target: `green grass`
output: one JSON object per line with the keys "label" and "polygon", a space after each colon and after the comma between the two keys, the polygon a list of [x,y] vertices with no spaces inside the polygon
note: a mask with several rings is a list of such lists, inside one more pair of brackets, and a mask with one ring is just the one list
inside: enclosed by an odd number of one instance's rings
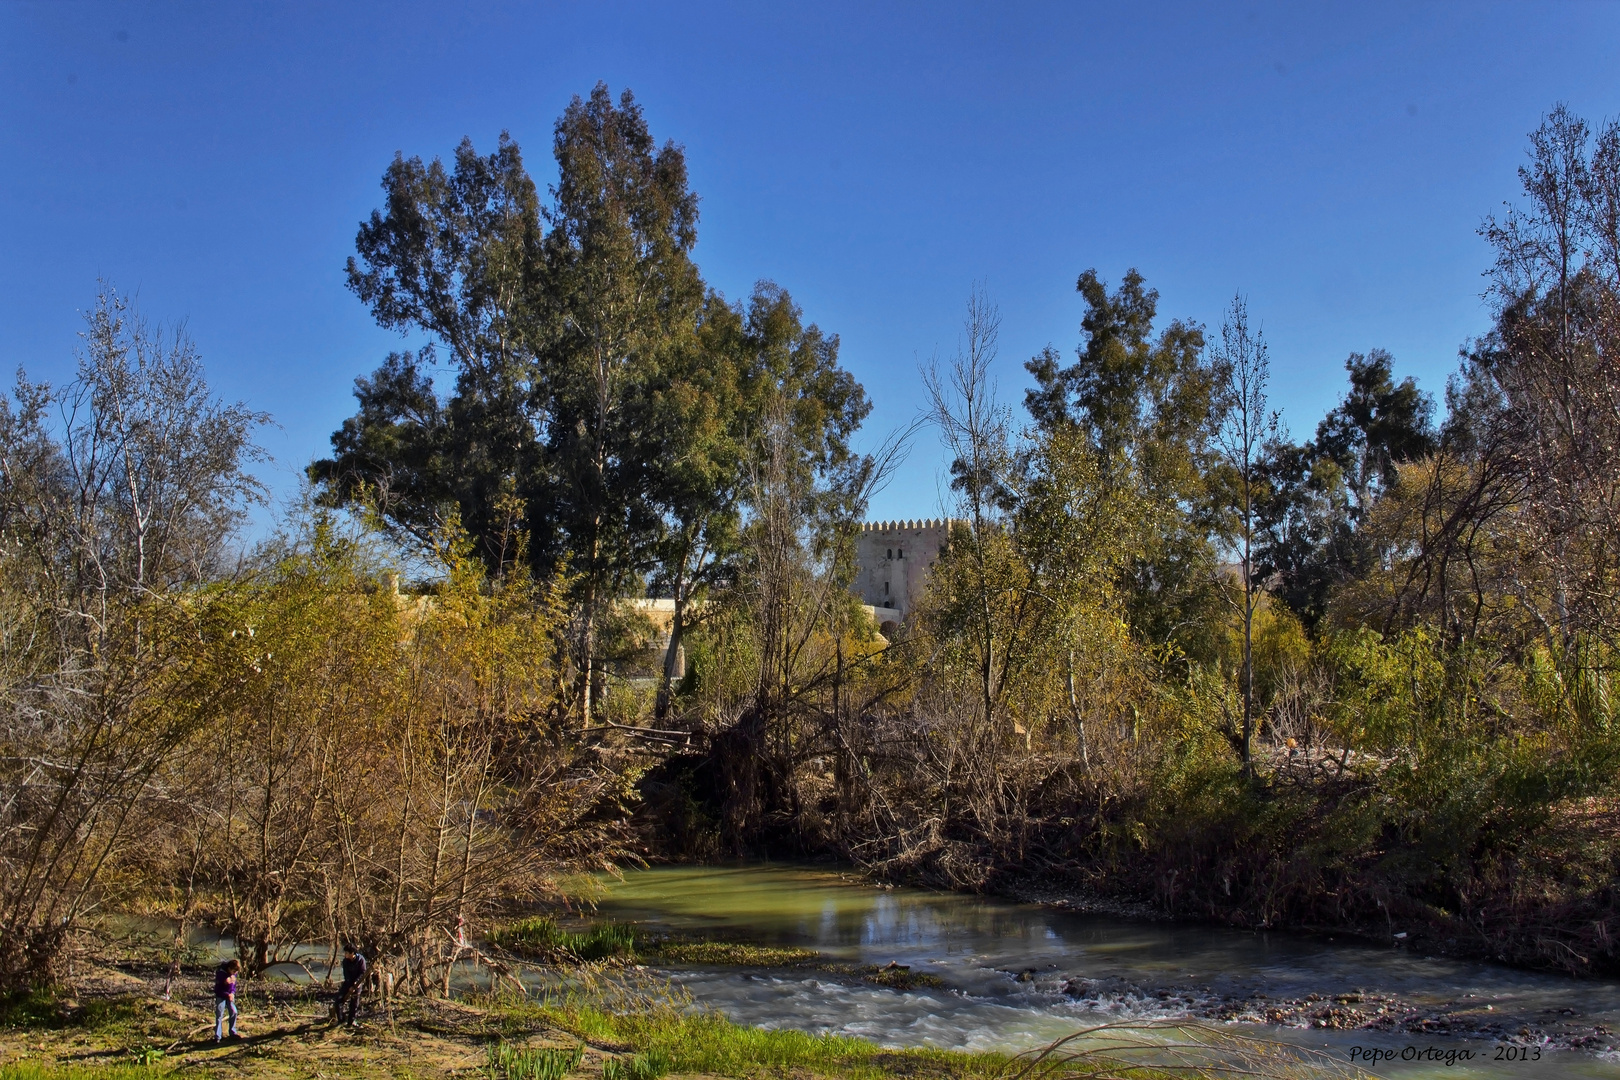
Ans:
{"label": "green grass", "polygon": [[0,1028],[36,1029],[57,1030],[72,1027],[103,1029],[126,1023],[139,1017],[143,1011],[142,1003],[132,997],[107,1000],[93,1000],[77,1008],[67,1008],[56,995],[46,990],[15,991],[0,997]]}
{"label": "green grass", "polygon": [[616,923],[597,923],[580,932],[563,929],[549,916],[532,916],[500,928],[489,934],[490,943],[520,955],[547,960],[599,960],[611,958],[680,964],[730,966],[785,967],[816,963],[822,956],[813,949],[784,946],[767,946],[731,941],[649,937],[635,927]]}
{"label": "green grass", "polygon": [[[738,1025],[715,1013],[689,1013],[671,1006],[661,1006],[630,1013],[612,1013],[590,1006],[531,1006],[549,1023],[580,1038],[623,1045],[645,1058],[642,1068],[667,1063],[668,1072],[744,1077],[756,1075],[763,1070],[798,1070],[863,1080],[919,1071],[966,1077],[993,1077],[1006,1065],[1007,1057],[996,1054],[974,1054],[928,1049],[886,1050],[862,1039],[829,1034],[815,1035],[793,1030],[771,1030]],[[603,1080],[654,1080],[653,1076],[631,1074],[634,1058]]]}
{"label": "green grass", "polygon": [[892,963],[886,966],[869,966],[860,970],[865,981],[892,989],[904,991],[919,988],[943,988],[946,982],[938,976],[925,972],[915,972],[908,966]]}
{"label": "green grass", "polygon": [[0,1065],[0,1080],[151,1080],[164,1074],[153,1068],[137,1065],[57,1066],[28,1062],[10,1065]]}
{"label": "green grass", "polygon": [[605,923],[594,925],[584,932],[573,932],[562,929],[549,916],[533,916],[497,929],[489,935],[491,943],[517,954],[546,959],[572,958],[582,960],[599,960],[614,957],[632,958],[635,952],[636,936],[634,929],[621,924]]}
{"label": "green grass", "polygon": [[656,942],[641,946],[640,952],[648,958],[670,963],[733,966],[783,967],[816,963],[822,956],[817,951],[805,948],[764,946],[735,942],[670,940]]}
{"label": "green grass", "polygon": [[504,1041],[488,1048],[488,1076],[493,1080],[561,1080],[580,1066],[583,1058],[583,1046],[570,1049],[559,1048],[519,1049]]}
{"label": "green grass", "polygon": [[672,1063],[665,1053],[656,1049],[643,1053],[638,1053],[626,1058],[612,1058],[603,1063],[603,1080],[659,1080],[671,1071]]}
{"label": "green grass", "polygon": [[44,990],[15,991],[0,997],[0,1027],[32,1029],[42,1028],[51,1029],[68,1026],[68,1018],[54,994]]}

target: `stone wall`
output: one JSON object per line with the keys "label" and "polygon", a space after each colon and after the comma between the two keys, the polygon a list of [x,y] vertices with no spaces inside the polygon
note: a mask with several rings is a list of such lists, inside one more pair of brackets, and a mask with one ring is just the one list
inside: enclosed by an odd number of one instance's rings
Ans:
{"label": "stone wall", "polygon": [[902,623],[921,597],[929,568],[943,551],[949,537],[950,519],[919,519],[915,520],[872,522],[864,524],[857,546],[857,573],[854,588],[864,603],[876,609],[877,622]]}

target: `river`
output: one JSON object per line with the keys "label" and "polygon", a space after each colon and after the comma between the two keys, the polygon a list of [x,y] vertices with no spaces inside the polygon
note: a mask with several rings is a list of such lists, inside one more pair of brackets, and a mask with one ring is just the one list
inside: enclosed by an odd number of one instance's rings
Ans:
{"label": "river", "polygon": [[[811,947],[845,964],[900,964],[941,977],[946,987],[898,991],[821,970],[685,968],[668,972],[699,1002],[742,1023],[857,1035],[888,1046],[1023,1051],[1100,1022],[1192,1018],[1320,1050],[1341,1060],[1376,1049],[1394,1054],[1374,1070],[1390,1077],[1620,1077],[1620,981],[1567,978],[1412,953],[1343,938],[1127,920],[989,898],[905,888],[878,888],[833,871],[802,866],[662,867],[630,872],[610,883],[599,915],[661,931]],[[1388,1031],[1322,1027],[1380,1021]]]}

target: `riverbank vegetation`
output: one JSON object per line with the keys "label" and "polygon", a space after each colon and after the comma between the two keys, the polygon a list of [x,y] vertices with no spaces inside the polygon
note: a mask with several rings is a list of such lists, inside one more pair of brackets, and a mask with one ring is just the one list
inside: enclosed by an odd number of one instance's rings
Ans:
{"label": "riverbank vegetation", "polygon": [[1350,355],[1342,400],[1298,442],[1267,400],[1270,358],[1259,322],[1236,297],[1217,331],[1160,316],[1159,296],[1134,269],[1113,288],[1086,270],[1079,347],[1033,356],[1021,408],[995,397],[999,314],[975,292],[957,356],[923,373],[952,475],[953,528],[916,611],[884,635],[851,592],[858,529],[916,428],[856,449],[869,403],[825,333],[773,282],[731,301],[705,283],[692,256],[699,214],[679,146],[656,144],[634,100],[599,87],[558,119],[548,202],[508,138],[486,157],[464,141],[449,164],[396,157],[348,267],[348,285],[382,325],[426,341],[356,381],[358,405],[274,535],[244,550],[239,529],[264,492],[252,477],[260,415],[212,395],[188,338],[147,325],[109,286],[89,316],[76,377],[58,388],[19,379],[0,418],[0,989],[21,994],[65,979],[92,914],[114,911],[162,920],[175,980],[196,925],[232,938],[251,977],[306,946],[357,942],[395,992],[442,997],[490,936],[574,959],[620,946],[513,921],[588,891],[586,874],[636,860],[775,855],[838,857],[887,878],[978,890],[1043,886],[1248,926],[1331,926],[1583,974],[1616,970],[1616,628],[1620,403],[1620,127],[1594,132],[1560,108],[1534,134],[1516,208],[1485,223],[1495,323],[1466,347],[1443,410],[1379,349]]}
{"label": "riverbank vegetation", "polygon": [[[1144,1080],[1207,1076],[1217,1064],[1267,1078],[1364,1075],[1306,1052],[1198,1026],[1106,1024],[1043,1055],[884,1048],[861,1038],[738,1025],[713,1012],[694,1010],[677,990],[632,966],[610,963],[556,970],[521,993],[508,989],[463,992],[456,999],[410,994],[368,1002],[358,1028],[331,1022],[329,996],[320,987],[277,977],[254,980],[240,994],[242,1038],[214,1043],[210,966],[187,965],[162,998],[152,988],[171,973],[144,950],[128,951],[109,938],[94,956],[81,956],[77,971],[51,993],[36,992],[0,999],[0,1080],[153,1080],[168,1076],[233,1076],[267,1080],[285,1077],[459,1076],[498,1080],[659,1080],[666,1076],[838,1078],[842,1080],[1015,1080],[1026,1077],[1139,1077]],[[1165,1054],[1166,1039],[1182,1044],[1182,1051]]]}

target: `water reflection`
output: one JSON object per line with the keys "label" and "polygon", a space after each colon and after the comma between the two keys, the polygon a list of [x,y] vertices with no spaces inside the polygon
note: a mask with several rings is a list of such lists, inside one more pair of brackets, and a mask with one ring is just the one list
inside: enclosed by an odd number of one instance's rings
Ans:
{"label": "water reflection", "polygon": [[[1469,1024],[1490,1023],[1514,1038],[1569,1040],[1586,1031],[1620,1029],[1620,982],[1572,980],[1473,963],[1424,957],[1343,939],[1128,921],[975,897],[863,886],[835,872],[786,865],[720,868],[653,868],[611,883],[602,914],[664,930],[738,936],[766,942],[810,946],[838,960],[866,964],[897,962],[939,974],[950,988],[899,993],[823,973],[690,970],[677,975],[697,998],[746,1023],[861,1035],[886,1044],[1021,1050],[1108,1019],[1149,1019],[1205,1015],[1225,1000],[1387,995]],[[1390,1076],[1620,1076],[1620,1065],[1585,1053],[1549,1050],[1541,1062],[1495,1066],[1487,1060],[1448,1067],[1381,1066]],[[1266,1033],[1339,1052],[1355,1045],[1466,1045],[1480,1051],[1491,1043],[1443,1035],[1334,1031],[1270,1025]]]}

